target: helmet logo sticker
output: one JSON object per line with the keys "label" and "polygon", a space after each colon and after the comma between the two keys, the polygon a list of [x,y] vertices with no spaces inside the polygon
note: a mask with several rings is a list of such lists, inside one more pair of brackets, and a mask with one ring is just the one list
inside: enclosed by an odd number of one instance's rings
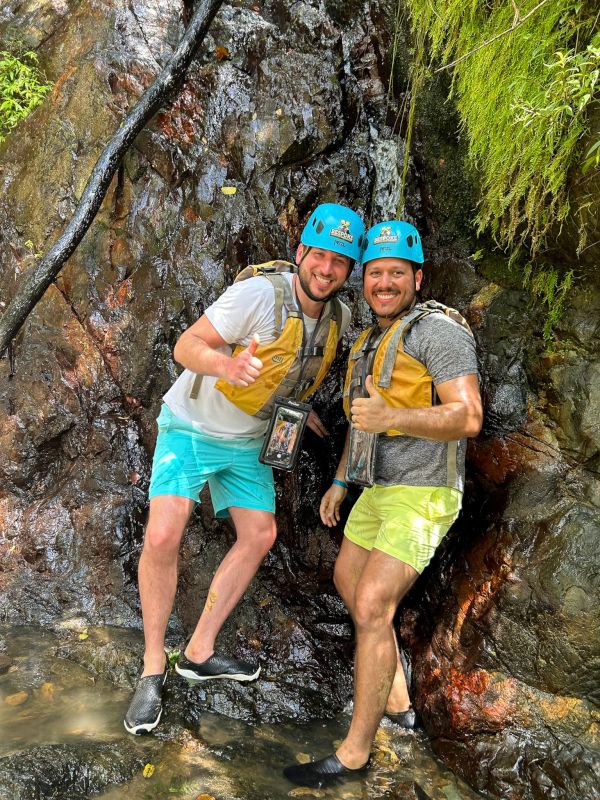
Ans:
{"label": "helmet logo sticker", "polygon": [[352,244],[354,237],[350,232],[350,221],[345,220],[341,218],[338,228],[332,228],[330,231],[330,236],[338,238],[348,242]]}
{"label": "helmet logo sticker", "polygon": [[398,236],[391,233],[391,226],[382,226],[380,230],[380,234],[373,240],[375,245],[386,243],[387,244],[398,243]]}
{"label": "helmet logo sticker", "polygon": [[282,363],[284,360],[284,356],[280,355],[275,355],[272,357],[272,361],[275,363]]}

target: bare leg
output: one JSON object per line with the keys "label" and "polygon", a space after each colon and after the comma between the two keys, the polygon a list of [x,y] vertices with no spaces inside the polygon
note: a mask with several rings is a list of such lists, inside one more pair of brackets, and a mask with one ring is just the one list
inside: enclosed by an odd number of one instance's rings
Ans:
{"label": "bare leg", "polygon": [[393,631],[396,650],[396,668],[389,696],[386,704],[385,711],[392,713],[399,713],[408,710],[411,703],[403,667],[400,658],[399,648],[395,631]]}
{"label": "bare leg", "polygon": [[[344,538],[335,565],[334,581],[337,589],[354,621],[355,621],[355,600],[356,588],[370,555],[369,551]],[[395,632],[392,628],[396,653],[396,667],[391,689],[385,710],[395,713],[407,710],[411,704],[403,668],[400,659],[399,650]]]}
{"label": "bare leg", "polygon": [[213,654],[216,637],[225,621],[246,590],[276,538],[275,517],[271,512],[232,507],[229,509],[236,531],[236,542],[228,552],[220,564],[211,583],[203,611],[185,652],[186,657],[197,663],[201,663]]}
{"label": "bare leg", "polygon": [[144,676],[161,673],[165,664],[164,641],[165,633],[175,596],[177,581],[177,563],[179,547],[184,530],[195,503],[187,498],[172,495],[153,497],[150,501],[150,512],[138,569],[138,577],[145,639]]}
{"label": "bare leg", "polygon": [[393,628],[393,618],[399,602],[416,579],[417,573],[411,566],[377,550],[373,550],[369,555],[355,589],[354,604],[354,617],[357,639],[355,662],[355,681],[353,714],[349,731],[337,751],[337,756],[344,765],[351,768],[358,768],[364,765],[368,759],[374,737],[383,715],[394,679],[397,665],[397,649]]}

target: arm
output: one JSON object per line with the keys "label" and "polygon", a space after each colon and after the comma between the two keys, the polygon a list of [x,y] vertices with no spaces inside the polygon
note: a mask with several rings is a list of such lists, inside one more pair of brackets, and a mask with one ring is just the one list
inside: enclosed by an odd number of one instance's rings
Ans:
{"label": "arm", "polygon": [[262,367],[262,363],[254,354],[259,344],[259,338],[255,335],[254,339],[247,348],[234,357],[218,352],[217,348],[228,345],[204,314],[200,319],[184,332],[176,343],[173,354],[176,361],[186,368],[200,375],[210,375],[222,378],[235,386],[247,386],[255,381]]}
{"label": "arm", "polygon": [[359,429],[370,432],[383,432],[390,429],[394,429],[411,436],[441,441],[448,441],[477,436],[481,428],[483,416],[480,394],[476,375],[466,375],[438,384],[436,388],[441,404],[436,406],[421,408],[391,408],[373,385],[372,376],[367,376],[366,387],[369,393],[369,398],[357,398],[352,405],[351,411],[353,424]]}
{"label": "arm", "polygon": [[[320,509],[320,514],[322,522],[329,527],[332,527],[338,523],[340,518],[339,510],[341,505],[347,494],[347,489],[336,484],[332,484],[321,500]],[[348,428],[344,448],[336,472],[335,478],[341,481],[345,481],[345,472],[348,455],[350,432],[350,428]]]}

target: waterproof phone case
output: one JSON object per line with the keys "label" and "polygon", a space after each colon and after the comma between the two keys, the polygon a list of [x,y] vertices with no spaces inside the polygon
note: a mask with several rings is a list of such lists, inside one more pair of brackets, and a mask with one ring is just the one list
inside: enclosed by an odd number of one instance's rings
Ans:
{"label": "waterproof phone case", "polygon": [[259,458],[260,462],[282,470],[291,471],[294,467],[299,453],[303,432],[312,406],[308,404],[286,398],[276,397],[269,426]]}
{"label": "waterproof phone case", "polygon": [[360,431],[351,424],[348,457],[345,476],[347,482],[369,487],[373,485],[378,438],[378,434]]}
{"label": "waterproof phone case", "polygon": [[[346,481],[366,487],[371,487],[374,483],[375,462],[379,434],[362,431],[357,429],[350,422],[350,435],[348,456],[346,468]],[[371,372],[376,351],[384,332],[373,329],[369,335],[366,345],[366,349],[369,353],[368,357],[363,358],[361,372],[361,385],[350,395],[350,405],[357,396],[368,397],[368,393],[365,387],[367,375]]]}

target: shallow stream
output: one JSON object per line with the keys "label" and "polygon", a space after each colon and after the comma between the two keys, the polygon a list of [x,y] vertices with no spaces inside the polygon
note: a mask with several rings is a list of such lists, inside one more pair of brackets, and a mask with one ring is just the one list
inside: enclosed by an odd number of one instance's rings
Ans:
{"label": "shallow stream", "polygon": [[[132,692],[100,678],[67,656],[58,633],[30,628],[0,628],[0,799],[67,800],[96,796],[108,800],[142,800],[176,798],[183,800],[275,800],[288,797],[359,798],[412,798],[438,800],[472,800],[479,797],[436,760],[423,733],[405,732],[388,722],[378,732],[373,768],[366,779],[325,791],[293,787],[282,777],[281,767],[296,760],[307,760],[327,754],[344,732],[350,718],[344,713],[333,719],[300,726],[292,723],[253,726],[225,716],[206,712],[193,724],[177,718],[176,708],[170,708],[167,690],[165,715],[155,735],[135,738],[126,733],[121,722]],[[109,636],[119,646],[122,630],[100,629],[105,640]],[[86,629],[69,631],[68,638],[87,638],[91,633]]]}

